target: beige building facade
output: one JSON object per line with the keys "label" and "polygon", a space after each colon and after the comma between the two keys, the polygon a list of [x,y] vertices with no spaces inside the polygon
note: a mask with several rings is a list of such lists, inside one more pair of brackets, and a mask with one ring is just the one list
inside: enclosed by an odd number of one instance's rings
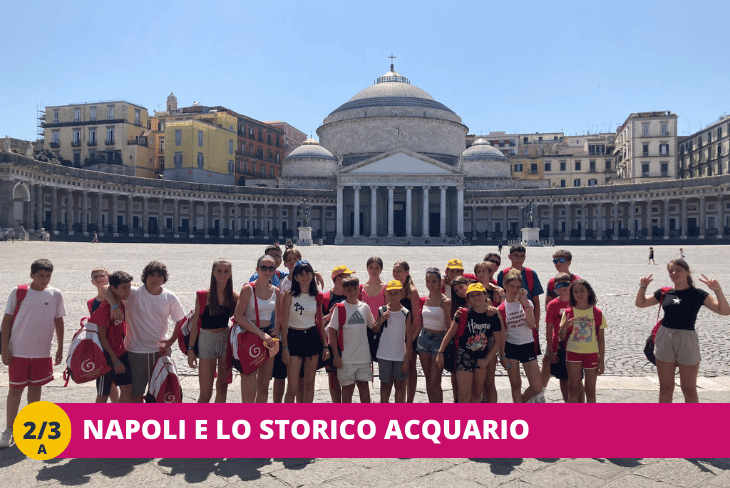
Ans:
{"label": "beige building facade", "polygon": [[148,111],[144,107],[125,101],[116,101],[74,104],[59,106],[46,106],[43,124],[44,148],[49,150],[67,166],[90,169],[99,171],[145,177],[155,177],[155,159],[154,148],[148,144],[150,132],[147,128]]}
{"label": "beige building facade", "polygon": [[632,113],[617,130],[616,140],[614,152],[617,168],[617,178],[627,180],[632,183],[659,180],[670,180],[678,178],[677,163],[677,115],[669,111]]}
{"label": "beige building facade", "polygon": [[728,174],[730,173],[730,116],[725,116],[703,129],[687,137],[681,138],[678,142],[678,177],[683,179]]}

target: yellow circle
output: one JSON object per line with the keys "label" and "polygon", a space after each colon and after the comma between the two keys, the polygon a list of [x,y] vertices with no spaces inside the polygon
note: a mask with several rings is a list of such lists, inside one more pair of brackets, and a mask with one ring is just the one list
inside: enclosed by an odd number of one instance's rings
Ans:
{"label": "yellow circle", "polygon": [[15,444],[26,456],[38,460],[47,460],[59,456],[67,447],[71,438],[71,421],[63,409],[54,403],[43,401],[27,404],[17,415],[13,425],[13,433]]}

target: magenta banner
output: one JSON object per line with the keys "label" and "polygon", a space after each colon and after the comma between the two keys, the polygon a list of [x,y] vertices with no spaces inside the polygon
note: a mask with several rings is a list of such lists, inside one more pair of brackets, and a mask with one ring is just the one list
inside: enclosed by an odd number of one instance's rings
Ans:
{"label": "magenta banner", "polygon": [[730,427],[723,421],[704,423],[702,419],[724,419],[728,406],[721,404],[684,405],[630,404],[524,404],[232,404],[161,404],[129,405],[59,404],[71,421],[71,442],[60,457],[72,458],[145,457],[185,458],[310,457],[324,458],[457,457],[730,457]]}

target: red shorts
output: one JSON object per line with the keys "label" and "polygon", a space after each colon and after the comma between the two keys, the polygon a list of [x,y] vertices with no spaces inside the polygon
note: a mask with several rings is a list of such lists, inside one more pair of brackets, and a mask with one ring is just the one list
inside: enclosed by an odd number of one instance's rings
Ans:
{"label": "red shorts", "polygon": [[582,363],[583,369],[595,369],[598,364],[598,353],[576,353],[568,351],[566,355],[566,362],[578,362]]}
{"label": "red shorts", "polygon": [[54,379],[52,358],[31,358],[13,357],[9,366],[9,388],[24,388],[27,386],[41,386],[48,383]]}

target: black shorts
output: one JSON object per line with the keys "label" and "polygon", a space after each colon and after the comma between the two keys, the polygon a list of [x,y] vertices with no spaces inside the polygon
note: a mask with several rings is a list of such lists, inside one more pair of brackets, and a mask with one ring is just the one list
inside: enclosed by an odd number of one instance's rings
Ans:
{"label": "black shorts", "polygon": [[559,344],[557,353],[558,362],[554,364],[550,364],[550,369],[551,375],[560,380],[567,380],[568,376],[566,364],[566,350],[562,343]]}
{"label": "black shorts", "polygon": [[97,395],[102,396],[109,396],[111,391],[112,384],[116,384],[117,386],[132,385],[132,376],[130,363],[128,354],[126,352],[117,358],[121,361],[125,368],[125,372],[121,374],[115,373],[109,354],[105,351],[104,353],[108,364],[113,367],[107,374],[101,377],[96,379]]}
{"label": "black shorts", "polygon": [[463,371],[473,373],[475,369],[480,369],[477,362],[485,357],[486,357],[488,349],[477,353],[473,353],[464,349],[460,346],[457,351],[457,358],[455,372]]}
{"label": "black shorts", "polygon": [[286,364],[284,364],[282,359],[283,349],[281,346],[278,353],[275,356],[273,369],[272,374],[273,379],[287,379],[287,368]]}
{"label": "black shorts", "polygon": [[505,342],[505,356],[507,359],[518,360],[521,364],[538,359],[534,342],[518,345],[513,344],[509,342]]}
{"label": "black shorts", "polygon": [[319,331],[316,326],[305,329],[298,329],[288,328],[287,335],[287,344],[289,348],[289,355],[304,358],[321,354],[323,347],[322,340]]}

